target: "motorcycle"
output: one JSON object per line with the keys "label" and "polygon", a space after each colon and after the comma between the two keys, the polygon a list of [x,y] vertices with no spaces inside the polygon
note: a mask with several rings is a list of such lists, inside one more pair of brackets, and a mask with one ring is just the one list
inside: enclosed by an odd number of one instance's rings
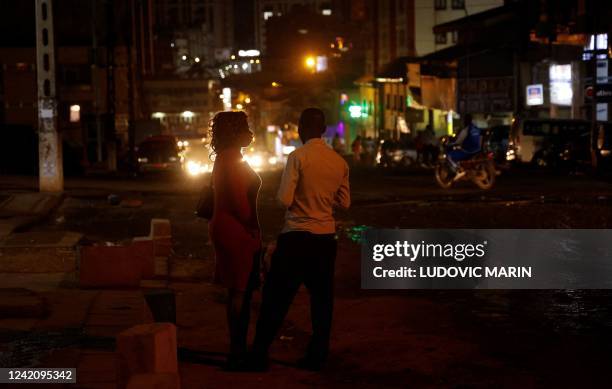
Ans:
{"label": "motorcycle", "polygon": [[443,152],[440,154],[438,162],[435,168],[435,177],[439,186],[444,189],[449,189],[457,182],[464,180],[470,180],[481,189],[488,190],[492,188],[495,182],[496,172],[494,160],[494,153],[489,151],[484,150],[476,154],[470,159],[460,162],[456,172],[455,173],[447,157],[446,153],[449,148],[449,138],[443,138],[441,143]]}

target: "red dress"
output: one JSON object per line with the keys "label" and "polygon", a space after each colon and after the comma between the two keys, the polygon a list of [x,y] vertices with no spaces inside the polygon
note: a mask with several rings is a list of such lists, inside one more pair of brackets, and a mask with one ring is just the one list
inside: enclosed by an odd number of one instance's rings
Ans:
{"label": "red dress", "polygon": [[215,282],[228,288],[234,288],[238,290],[246,290],[254,265],[258,263],[258,254],[261,249],[261,239],[257,214],[257,198],[261,183],[261,179],[242,158],[240,150],[223,150],[217,154],[212,174],[212,179],[214,191],[214,209],[213,216],[209,224],[209,235],[214,247],[215,257]]}

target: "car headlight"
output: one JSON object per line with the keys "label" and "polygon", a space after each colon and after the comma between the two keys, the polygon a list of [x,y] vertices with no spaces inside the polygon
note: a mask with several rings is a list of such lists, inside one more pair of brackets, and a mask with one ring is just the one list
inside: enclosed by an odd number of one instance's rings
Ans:
{"label": "car headlight", "polygon": [[173,156],[172,156],[167,159],[171,162],[176,162],[177,160],[177,158]]}
{"label": "car headlight", "polygon": [[138,160],[139,163],[146,163],[148,162],[148,158],[144,157],[139,157]]}
{"label": "car headlight", "polygon": [[262,159],[261,155],[254,155],[247,159],[247,160],[250,165],[254,167],[261,167],[263,164],[263,157]]}
{"label": "car headlight", "polygon": [[200,174],[201,165],[199,162],[193,161],[188,161],[186,165],[187,171],[190,175],[194,176]]}
{"label": "car headlight", "polygon": [[289,154],[295,150],[295,146],[287,145],[283,146],[282,147],[282,152],[284,155],[288,155]]}
{"label": "car headlight", "polygon": [[185,168],[188,174],[194,176],[212,171],[212,166],[206,163],[203,163],[199,161],[190,160],[186,162]]}

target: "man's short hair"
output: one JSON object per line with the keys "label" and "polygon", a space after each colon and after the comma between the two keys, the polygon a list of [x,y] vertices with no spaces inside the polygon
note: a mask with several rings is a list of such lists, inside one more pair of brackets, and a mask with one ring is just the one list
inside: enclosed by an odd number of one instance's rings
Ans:
{"label": "man's short hair", "polygon": [[304,129],[309,130],[319,130],[322,132],[326,129],[325,116],[322,110],[317,108],[308,108],[302,111],[300,118],[299,123]]}

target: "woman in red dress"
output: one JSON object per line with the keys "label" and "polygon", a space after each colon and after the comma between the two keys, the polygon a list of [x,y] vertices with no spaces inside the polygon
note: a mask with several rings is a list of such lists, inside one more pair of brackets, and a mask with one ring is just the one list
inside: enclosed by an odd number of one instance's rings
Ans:
{"label": "woman in red dress", "polygon": [[261,250],[261,239],[257,213],[257,198],[261,183],[261,179],[243,159],[241,148],[250,145],[254,134],[249,130],[246,113],[230,111],[217,113],[213,119],[211,147],[216,155],[212,175],[214,198],[214,207],[213,216],[209,224],[209,235],[214,247],[215,257],[215,282],[228,289],[227,316],[230,338],[230,351],[226,368],[232,370],[241,370],[245,365],[245,359],[252,292],[259,286],[259,254]]}

